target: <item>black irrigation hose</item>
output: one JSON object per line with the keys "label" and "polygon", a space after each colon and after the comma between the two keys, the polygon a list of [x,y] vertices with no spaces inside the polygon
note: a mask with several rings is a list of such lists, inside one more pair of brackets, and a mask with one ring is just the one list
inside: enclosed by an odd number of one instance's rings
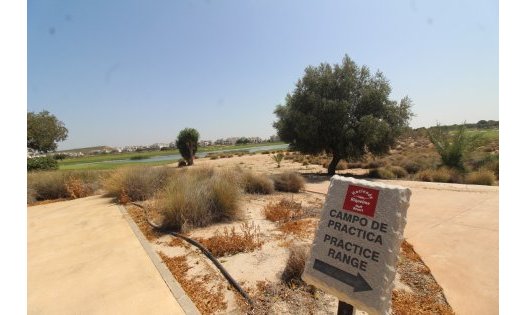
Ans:
{"label": "black irrigation hose", "polygon": [[130,203],[141,208],[144,210],[145,217],[148,224],[154,228],[168,233],[173,236],[181,238],[184,240],[200,249],[214,264],[221,272],[223,275],[236,290],[246,299],[249,304],[253,307],[254,303],[245,291],[241,287],[232,277],[222,265],[206,248],[196,241],[188,237],[176,232],[171,231],[167,231],[161,227],[161,226],[150,221],[146,213],[145,207],[137,203],[133,202]]}

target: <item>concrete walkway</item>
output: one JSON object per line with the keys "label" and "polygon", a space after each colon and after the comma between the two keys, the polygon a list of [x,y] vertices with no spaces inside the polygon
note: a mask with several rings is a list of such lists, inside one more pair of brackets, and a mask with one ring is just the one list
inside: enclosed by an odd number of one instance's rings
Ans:
{"label": "concrete walkway", "polygon": [[28,314],[185,314],[173,295],[118,208],[107,198],[95,196],[86,198],[31,207],[28,208]]}
{"label": "concrete walkway", "polygon": [[[412,192],[408,214],[408,221],[404,235],[431,270],[437,282],[441,285],[448,301],[458,315],[469,314],[499,314],[499,188],[486,186],[381,180],[381,182],[410,188]],[[307,190],[323,193],[328,191],[329,180],[305,185]]]}

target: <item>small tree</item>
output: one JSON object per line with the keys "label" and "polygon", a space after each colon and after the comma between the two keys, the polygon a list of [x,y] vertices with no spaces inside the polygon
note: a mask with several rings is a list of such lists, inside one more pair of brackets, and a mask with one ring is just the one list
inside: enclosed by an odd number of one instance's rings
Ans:
{"label": "small tree", "polygon": [[185,128],[180,132],[176,141],[176,145],[184,159],[186,160],[188,166],[193,165],[193,161],[198,147],[199,133],[196,129],[190,128]]}
{"label": "small tree", "polygon": [[58,119],[47,111],[44,109],[41,113],[27,112],[27,148],[46,153],[57,149],[57,142],[63,141],[67,138],[68,132],[63,122]]}
{"label": "small tree", "polygon": [[281,161],[283,160],[284,156],[284,154],[280,152],[274,155],[272,155],[273,160],[277,163],[277,168],[280,168]]}
{"label": "small tree", "polygon": [[360,159],[365,153],[382,154],[386,153],[407,126],[412,114],[411,109],[411,101],[407,96],[398,103],[390,99],[391,88],[387,79],[379,72],[372,74],[366,66],[358,67],[346,54],[341,65],[330,65],[324,62],[317,67],[307,66],[304,76],[297,82],[295,92],[286,96],[285,105],[278,105],[275,112],[278,118],[274,125],[281,140],[289,143],[291,148],[308,154],[328,153],[332,155],[332,160],[328,166],[328,174],[334,176],[339,159],[350,158]]}
{"label": "small tree", "polygon": [[469,135],[466,132],[466,128],[465,123],[459,127],[457,131],[449,132],[447,128],[442,127],[439,125],[433,128],[427,129],[428,136],[441,158],[443,165],[463,170],[464,168],[464,160],[465,156],[484,144],[485,139],[481,133],[477,133]]}

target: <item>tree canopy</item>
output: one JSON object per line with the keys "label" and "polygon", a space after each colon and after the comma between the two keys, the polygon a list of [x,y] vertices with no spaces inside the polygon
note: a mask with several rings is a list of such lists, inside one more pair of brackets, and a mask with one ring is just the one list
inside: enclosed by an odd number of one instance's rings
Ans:
{"label": "tree canopy", "polygon": [[278,105],[275,111],[278,119],[274,124],[280,138],[284,141],[290,143],[291,148],[309,154],[327,153],[334,156],[328,168],[328,175],[334,175],[339,159],[360,158],[366,153],[385,154],[394,143],[396,139],[408,125],[410,119],[413,115],[411,111],[412,101],[406,96],[399,103],[390,99],[391,88],[388,80],[378,71],[373,75],[367,66],[358,67],[346,54],[341,64],[331,65],[325,62],[316,67],[310,66],[306,68],[303,77],[296,83],[296,87],[292,94],[287,94],[284,105]]}
{"label": "tree canopy", "polygon": [[58,141],[64,141],[67,137],[68,131],[63,122],[59,120],[52,114],[45,110],[38,113],[30,112],[27,113],[27,148],[46,153],[47,152],[56,150]]}
{"label": "tree canopy", "polygon": [[199,133],[196,129],[192,128],[186,128],[181,130],[176,141],[176,145],[184,159],[185,159],[188,165],[193,165],[194,157],[198,147]]}

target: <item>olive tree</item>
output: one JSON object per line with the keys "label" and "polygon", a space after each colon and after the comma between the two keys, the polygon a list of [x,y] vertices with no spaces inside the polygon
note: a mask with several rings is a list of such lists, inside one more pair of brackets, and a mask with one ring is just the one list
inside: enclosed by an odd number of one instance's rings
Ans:
{"label": "olive tree", "polygon": [[196,129],[190,128],[186,128],[181,130],[176,141],[176,145],[180,152],[182,156],[186,161],[188,166],[193,164],[194,157],[198,147],[199,133]]}
{"label": "olive tree", "polygon": [[63,141],[67,138],[68,132],[63,122],[58,119],[47,111],[44,110],[38,113],[30,112],[27,113],[27,148],[46,153],[47,152],[56,150],[58,141]]}
{"label": "olive tree", "polygon": [[316,67],[310,66],[306,68],[303,77],[296,83],[296,87],[292,94],[287,94],[284,105],[278,105],[274,112],[278,119],[273,125],[277,130],[279,138],[290,144],[291,148],[308,154],[316,154],[325,152],[333,156],[328,168],[328,175],[334,175],[338,162],[342,159],[358,159],[368,152],[379,155],[386,153],[398,137],[408,125],[410,119],[413,115],[411,111],[411,100],[406,96],[399,103],[390,99],[391,88],[389,82],[380,71],[372,74],[367,66],[358,67],[346,54],[341,64],[331,65],[325,62]]}

